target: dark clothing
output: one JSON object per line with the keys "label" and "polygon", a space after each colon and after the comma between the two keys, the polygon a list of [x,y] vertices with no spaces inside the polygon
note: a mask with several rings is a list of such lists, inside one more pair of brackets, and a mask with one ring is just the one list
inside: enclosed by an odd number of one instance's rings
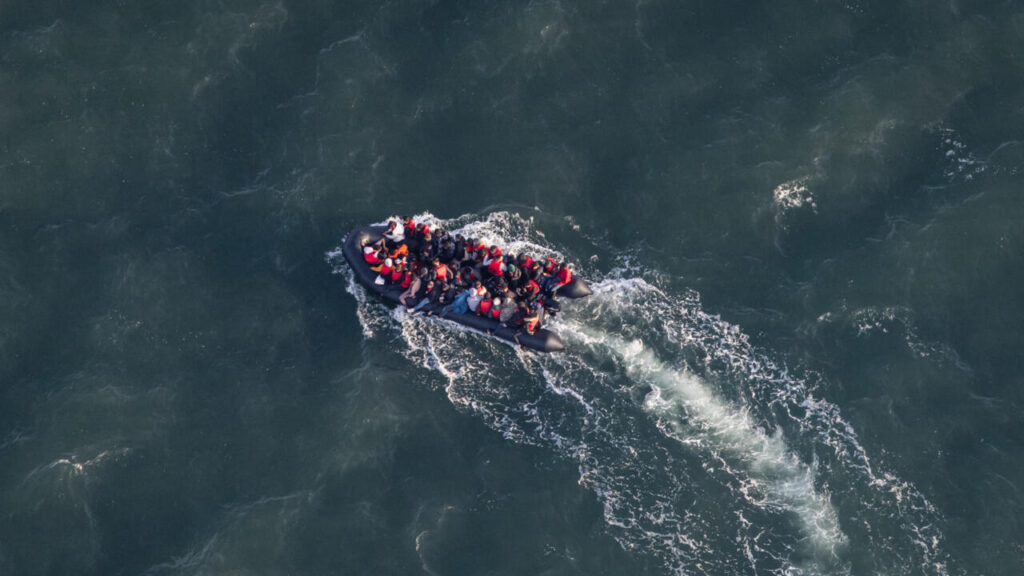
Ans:
{"label": "dark clothing", "polygon": [[453,247],[454,251],[453,257],[456,262],[460,262],[466,259],[465,240],[457,238],[454,243]]}
{"label": "dark clothing", "polygon": [[450,263],[454,260],[455,256],[455,250],[454,245],[449,243],[442,246],[438,257],[441,262],[446,264]]}

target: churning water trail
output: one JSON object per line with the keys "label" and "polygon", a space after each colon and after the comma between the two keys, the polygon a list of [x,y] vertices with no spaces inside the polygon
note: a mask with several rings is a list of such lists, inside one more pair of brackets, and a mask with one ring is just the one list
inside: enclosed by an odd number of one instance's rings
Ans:
{"label": "churning water trail", "polygon": [[[594,493],[603,506],[606,529],[625,549],[653,561],[672,574],[766,573],[779,574],[849,574],[851,541],[869,549],[874,570],[946,574],[939,514],[915,488],[892,475],[875,471],[857,437],[832,404],[812,396],[806,384],[751,347],[739,328],[703,311],[695,292],[674,298],[641,278],[622,278],[629,273],[620,269],[592,282],[594,297],[566,305],[568,317],[551,322],[570,347],[565,354],[532,355],[452,323],[410,316],[368,298],[333,252],[327,258],[349,278],[348,289],[356,299],[366,338],[399,341],[406,359],[442,376],[437,383],[455,407],[472,413],[510,441],[544,447],[577,464],[580,484]],[[545,255],[558,253],[533,228],[533,221],[499,211],[482,221],[470,215],[441,224],[501,245]],[[850,527],[840,520],[852,516],[859,520]]]}

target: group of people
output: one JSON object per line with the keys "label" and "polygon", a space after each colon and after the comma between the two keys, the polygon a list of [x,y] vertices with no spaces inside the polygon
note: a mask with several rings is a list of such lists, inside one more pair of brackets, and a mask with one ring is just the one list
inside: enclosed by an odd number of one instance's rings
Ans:
{"label": "group of people", "polygon": [[424,312],[428,315],[471,312],[500,322],[500,326],[516,329],[516,342],[520,333],[534,334],[540,327],[545,310],[549,316],[559,309],[554,297],[558,290],[572,281],[572,269],[568,263],[549,258],[539,261],[524,253],[516,255],[506,254],[496,245],[487,246],[477,238],[466,238],[461,234],[452,235],[441,227],[416,223],[411,217],[400,220],[390,220],[381,240],[363,247],[363,258],[378,275],[376,283],[401,286],[404,290],[398,300],[412,313]]}

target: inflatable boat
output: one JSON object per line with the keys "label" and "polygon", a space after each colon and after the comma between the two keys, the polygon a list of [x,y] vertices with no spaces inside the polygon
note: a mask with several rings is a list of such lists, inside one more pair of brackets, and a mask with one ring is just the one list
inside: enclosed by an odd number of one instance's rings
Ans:
{"label": "inflatable boat", "polygon": [[[390,303],[399,304],[399,297],[405,290],[399,286],[375,284],[377,274],[362,257],[363,247],[378,242],[386,230],[386,226],[367,226],[355,228],[346,238],[343,247],[343,256],[353,271],[356,279],[370,291],[377,294]],[[499,321],[481,317],[472,312],[462,313],[448,313],[445,319],[523,346],[543,352],[556,352],[564,350],[565,346],[557,334],[542,328],[531,335],[512,328],[501,327]],[[591,291],[584,281],[575,275],[570,282],[557,290],[557,297],[580,298],[590,295]]]}

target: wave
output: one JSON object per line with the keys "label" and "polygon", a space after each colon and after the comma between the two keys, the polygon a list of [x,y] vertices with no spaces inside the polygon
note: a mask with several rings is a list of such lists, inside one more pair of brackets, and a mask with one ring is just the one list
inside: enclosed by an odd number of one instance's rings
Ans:
{"label": "wave", "polygon": [[[406,359],[440,375],[437,385],[458,409],[472,413],[512,442],[544,447],[577,464],[580,484],[593,492],[602,504],[607,530],[624,549],[657,561],[671,574],[769,573],[774,574],[846,574],[865,564],[871,571],[946,574],[948,561],[942,548],[941,515],[912,485],[873,465],[852,427],[841,416],[838,407],[811,394],[812,386],[754,348],[739,328],[703,311],[698,293],[668,294],[643,278],[644,271],[618,268],[605,273],[586,269],[595,296],[566,306],[573,319],[556,318],[553,325],[570,347],[566,354],[532,355],[448,322],[413,317],[366,298],[363,290],[350,281],[366,338],[389,334],[403,341]],[[533,220],[500,211],[481,221],[470,214],[441,224],[511,248],[561,256],[535,229]],[[335,260],[338,273],[347,270]]]}

